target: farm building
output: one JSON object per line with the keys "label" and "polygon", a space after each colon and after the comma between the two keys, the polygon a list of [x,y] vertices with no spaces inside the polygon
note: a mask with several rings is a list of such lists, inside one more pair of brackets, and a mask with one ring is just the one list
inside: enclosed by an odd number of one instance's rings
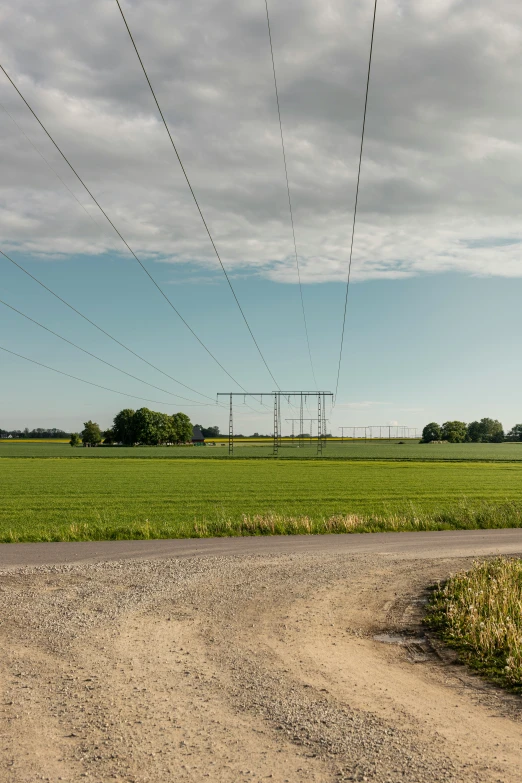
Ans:
{"label": "farm building", "polygon": [[195,446],[199,445],[200,446],[205,446],[205,439],[200,428],[197,426],[193,426],[192,442]]}

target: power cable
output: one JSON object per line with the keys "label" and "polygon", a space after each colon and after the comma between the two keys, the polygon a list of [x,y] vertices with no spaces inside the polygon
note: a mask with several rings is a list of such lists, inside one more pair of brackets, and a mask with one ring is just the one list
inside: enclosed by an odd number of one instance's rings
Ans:
{"label": "power cable", "polygon": [[188,402],[194,403],[199,406],[208,406],[210,403],[204,403],[178,395],[148,382],[112,364],[78,345],[37,321],[8,303],[0,299],[0,303],[23,317],[77,349],[117,371],[130,377],[155,389]]}
{"label": "power cable", "polygon": [[239,301],[223,263],[198,201],[170,131],[150,80],[122,9],[119,0],[116,1],[120,12],[140,64],[166,130],[182,171],[207,233],[215,253],[240,312],[260,356],[267,370],[278,389],[280,388],[271,371],[255,337]]}
{"label": "power cable", "polygon": [[368,100],[370,77],[376,17],[377,5],[378,0],[375,0],[374,5],[368,67],[364,108],[358,170],[354,209],[348,271],[341,338],[340,350],[334,401],[333,406],[335,406],[337,397],[344,340],[345,328],[350,281],[355,230],[362,160],[365,129]]}
{"label": "power cable", "polygon": [[104,390],[143,401],[169,406],[173,403],[170,402],[160,401],[141,397],[107,387],[101,385],[78,377],[62,371],[12,351],[0,345],[0,350],[54,372],[81,382]]}
{"label": "power cable", "polygon": [[[82,313],[72,305],[60,296],[4,252],[0,249],[0,254],[20,270],[75,313],[111,340],[140,360],[155,370],[176,383],[216,404],[215,399],[185,384],[167,373],[131,349]],[[245,405],[255,413],[264,414],[264,411],[258,411],[247,404]],[[174,396],[178,396],[183,399],[180,394]],[[153,387],[158,389],[161,387]],[[172,394],[170,391],[166,393]]]}
{"label": "power cable", "polygon": [[93,321],[56,293],[22,266],[0,249],[0,254],[20,270],[70,309],[95,328],[134,356],[142,361],[166,377],[184,387],[214,402],[214,399],[185,384],[162,370],[131,349],[109,333]]}
{"label": "power cable", "polygon": [[[67,307],[82,318],[88,323],[115,343],[123,348],[134,356],[138,359],[146,364],[150,367],[163,375],[170,380],[197,394],[206,399],[211,401],[214,405],[218,404],[214,398],[209,396],[209,395],[192,388],[192,386],[187,386],[187,384],[180,381],[167,373],[166,372],[150,362],[138,353],[130,348],[104,329],[85,315],[78,310],[75,307],[60,296],[48,286],[36,277],[30,272],[1,250],[0,249],[0,254],[9,261],[21,271],[37,283],[49,293],[61,302]],[[246,404],[244,405],[255,413],[263,415],[265,414],[265,411],[258,411],[250,405]],[[177,393],[175,396],[181,399],[190,399],[187,397],[183,397]],[[152,386],[156,389],[160,389],[160,387],[153,384],[149,384],[147,385]],[[30,320],[34,320],[28,316],[24,316]],[[167,391],[166,394],[174,394],[171,392]],[[46,327],[39,324],[42,328],[46,329]],[[20,315],[25,315],[19,311],[16,312],[20,312]],[[2,302],[8,306],[7,302]],[[125,372],[125,370],[120,370],[120,372]],[[147,383],[147,381],[143,381],[143,383]],[[124,374],[129,375],[129,372]],[[202,404],[200,403],[196,403],[197,405]],[[55,335],[58,337],[61,335]],[[80,350],[84,350],[81,347]],[[104,361],[101,358],[100,361]],[[139,377],[138,380],[142,380]],[[161,391],[165,391],[162,388]],[[118,369],[117,367],[114,369]],[[262,404],[266,407],[266,405]]]}
{"label": "power cable", "polygon": [[244,387],[232,376],[199,337],[177,309],[163,290],[138,257],[87,186],[58,145],[16,85],[3,66],[0,63],[0,68],[43,130],[69,167],[83,186],[89,195],[131,254],[172,309],[195,338],[214,361],[236,385],[245,391]]}
{"label": "power cable", "polygon": [[295,257],[299,286],[302,311],[307,345],[312,374],[316,388],[318,388],[312,356],[307,322],[298,256],[291,198],[287,165],[279,98],[273,48],[270,22],[268,4],[268,0],[265,0],[268,32],[270,47],[275,91],[279,123],[283,158],[287,190],[289,211],[293,240]]}
{"label": "power cable", "polygon": [[87,215],[95,224],[99,229],[101,227],[75,194],[65,181],[51,165],[43,154],[9,112],[1,102],[0,106],[32,147],[55,175]]}

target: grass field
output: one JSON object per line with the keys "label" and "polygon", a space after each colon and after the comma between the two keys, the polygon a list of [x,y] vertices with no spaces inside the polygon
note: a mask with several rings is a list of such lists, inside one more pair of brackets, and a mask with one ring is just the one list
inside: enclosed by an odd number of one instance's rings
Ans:
{"label": "grass field", "polygon": [[[522,443],[484,444],[420,444],[416,441],[397,442],[377,441],[357,442],[328,442],[321,460],[422,460],[487,461],[522,461]],[[0,458],[31,458],[60,457],[70,459],[164,459],[230,459],[227,445],[196,447],[126,447],[71,448],[67,443],[26,443],[9,441],[0,443]],[[235,446],[233,459],[275,459],[272,455],[272,445],[271,441],[255,444],[238,441]],[[284,444],[279,451],[278,460],[317,460],[316,445],[299,448]]]}
{"label": "grass field", "polygon": [[462,659],[489,678],[522,693],[522,560],[498,558],[492,561],[476,563],[470,571],[455,575],[434,591],[428,610],[426,621],[448,644],[458,650]]}
{"label": "grass field", "polygon": [[[17,456],[0,458],[0,541],[67,540],[320,532],[522,526],[522,462],[424,462],[315,460],[179,459],[57,459],[43,458],[21,459]],[[102,450],[78,449],[81,454],[99,454]],[[40,446],[41,450],[52,448],[59,454],[60,446]]]}

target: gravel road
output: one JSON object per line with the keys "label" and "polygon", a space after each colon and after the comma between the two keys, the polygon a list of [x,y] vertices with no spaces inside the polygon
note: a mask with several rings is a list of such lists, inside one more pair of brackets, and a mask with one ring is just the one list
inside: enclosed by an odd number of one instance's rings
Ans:
{"label": "gravel road", "polygon": [[56,781],[200,782],[235,783],[242,780],[297,783],[351,780],[400,783],[519,783],[522,740],[522,701],[480,681],[425,635],[420,622],[428,586],[471,563],[471,557],[402,555],[383,552],[320,551],[173,557],[4,568],[0,573],[0,780],[15,783],[41,780]]}

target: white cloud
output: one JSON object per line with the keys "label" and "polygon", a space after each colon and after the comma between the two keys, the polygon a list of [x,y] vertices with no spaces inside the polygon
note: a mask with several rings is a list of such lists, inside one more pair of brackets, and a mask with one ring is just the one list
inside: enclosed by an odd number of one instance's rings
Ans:
{"label": "white cloud", "polygon": [[[474,275],[521,276],[522,144],[520,140],[522,69],[522,6],[509,1],[463,3],[455,0],[381,0],[378,14],[353,269],[353,280],[402,277],[451,271]],[[262,0],[202,0],[197,4],[151,0],[146,4],[127,1],[123,6],[225,264],[233,272],[252,273],[289,284],[296,280],[264,9]],[[132,49],[115,2],[22,0],[0,7],[4,65],[133,248],[147,259],[216,269],[216,261]],[[292,1],[271,7],[274,43],[302,278],[307,282],[346,280],[372,6],[371,0]],[[121,250],[122,246],[1,74],[0,100],[94,217],[90,220],[7,116],[0,111],[3,154],[0,169],[0,228],[5,247],[51,257]]]}

